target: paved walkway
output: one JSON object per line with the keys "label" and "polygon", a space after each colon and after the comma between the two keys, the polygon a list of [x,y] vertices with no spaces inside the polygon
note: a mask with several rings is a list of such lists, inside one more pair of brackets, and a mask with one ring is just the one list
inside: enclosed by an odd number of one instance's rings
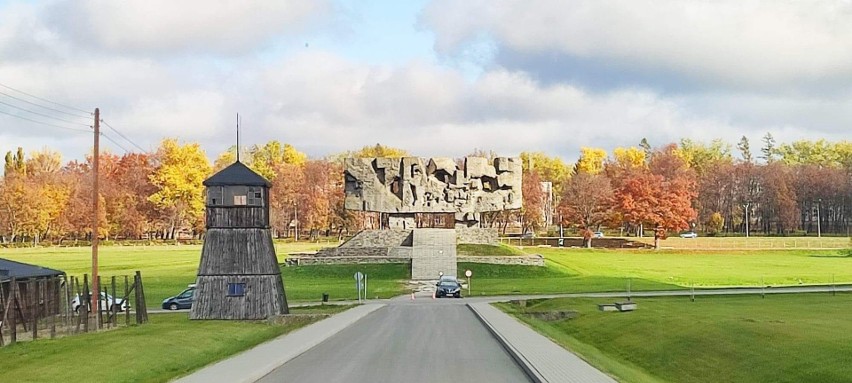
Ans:
{"label": "paved walkway", "polygon": [[596,383],[615,383],[615,380],[590,365],[575,355],[510,316],[495,308],[488,303],[481,303],[467,304],[495,336],[509,351],[535,382]]}
{"label": "paved walkway", "polygon": [[226,383],[255,382],[280,366],[305,352],[374,311],[384,307],[384,304],[365,304],[348,310],[260,345],[237,355],[209,366],[176,381],[180,383]]}

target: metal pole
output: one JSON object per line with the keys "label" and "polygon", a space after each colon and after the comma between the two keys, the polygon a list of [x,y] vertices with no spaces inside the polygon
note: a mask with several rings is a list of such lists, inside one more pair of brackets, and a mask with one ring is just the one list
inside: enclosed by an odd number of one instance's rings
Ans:
{"label": "metal pole", "polygon": [[818,199],[817,216],[817,222],[818,238],[821,237],[820,209],[821,209],[821,199],[822,198]]}
{"label": "metal pole", "polygon": [[745,208],[745,237],[748,238],[749,236],[749,220],[748,216],[749,210],[749,203],[746,203]]}
{"label": "metal pole", "polygon": [[694,302],[695,300],[695,295],[694,282],[692,283],[691,294],[691,301]]}
{"label": "metal pole", "polygon": [[628,278],[628,281],[627,298],[629,302],[631,299],[631,290],[632,278]]}
{"label": "metal pole", "polygon": [[[92,177],[93,193],[92,191],[93,210],[91,242],[92,266],[92,291],[99,292],[98,275],[98,251],[99,203],[99,143],[100,127],[99,122],[100,118],[99,107],[94,110],[94,139],[93,160]],[[91,297],[92,306],[97,304],[97,293]]]}
{"label": "metal pole", "polygon": [[367,289],[368,285],[367,283],[368,277],[365,273],[364,275],[364,298],[365,302],[368,298],[367,295]]}
{"label": "metal pole", "polygon": [[299,241],[299,224],[297,212],[297,205],[295,201],[294,200],[293,206],[294,204],[294,213],[295,229],[295,233],[294,235],[295,241]]}

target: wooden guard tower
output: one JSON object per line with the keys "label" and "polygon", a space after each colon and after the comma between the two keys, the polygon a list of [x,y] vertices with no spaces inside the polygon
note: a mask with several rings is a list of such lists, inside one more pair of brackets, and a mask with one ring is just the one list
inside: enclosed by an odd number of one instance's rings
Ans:
{"label": "wooden guard tower", "polygon": [[289,312],[282,279],[278,265],[269,225],[269,182],[243,164],[238,161],[202,182],[206,188],[206,231],[196,283],[195,299],[190,312],[190,319],[262,319]]}

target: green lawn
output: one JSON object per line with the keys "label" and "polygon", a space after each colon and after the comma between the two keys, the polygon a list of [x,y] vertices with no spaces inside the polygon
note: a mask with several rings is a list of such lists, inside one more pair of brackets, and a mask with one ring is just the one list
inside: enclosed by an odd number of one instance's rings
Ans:
{"label": "green lawn", "polygon": [[[104,282],[112,275],[132,275],[137,269],[142,272],[148,307],[157,307],[165,298],[179,293],[195,280],[202,247],[198,245],[178,246],[103,246],[99,252],[99,272]],[[405,293],[401,280],[407,280],[409,276],[408,266],[399,264],[385,265],[348,265],[281,267],[289,302],[320,301],[322,292],[328,292],[332,300],[357,299],[353,275],[358,270],[368,275],[369,297],[389,297]],[[62,270],[70,275],[79,276],[91,272],[91,257],[89,248],[22,248],[18,249],[0,249],[0,257]],[[283,263],[287,253],[315,250],[323,244],[299,243],[276,244],[279,262]]]}
{"label": "green lawn", "polygon": [[[847,318],[852,304],[852,294],[804,294],[800,295],[772,295],[762,299],[758,296],[714,297],[698,297],[694,303],[687,298],[638,298],[638,311],[626,313],[599,312],[595,304],[607,302],[600,299],[561,299],[529,301],[526,310],[512,304],[499,304],[500,308],[517,316],[544,334],[581,356],[595,366],[625,382],[851,382],[852,378],[849,374],[852,357],[848,347],[852,342],[852,322]],[[551,311],[574,310],[580,313],[579,318],[548,322],[525,316],[524,311]]]}
{"label": "green lawn", "polygon": [[[287,324],[270,324],[266,322],[212,321],[190,321],[185,313],[150,315],[150,323],[98,333],[83,334],[51,340],[40,340],[33,342],[23,342],[0,349],[0,381],[12,382],[165,382],[209,364],[316,321],[318,317],[300,317],[288,318]],[[325,306],[321,308],[291,309],[292,313],[318,313],[319,309],[328,314],[349,308],[345,306]]]}
{"label": "green lawn", "polygon": [[458,274],[462,280],[466,270],[471,270],[472,274],[471,283],[471,296],[490,295],[547,294],[598,291],[626,291],[629,283],[631,290],[659,290],[680,289],[680,286],[637,278],[632,279],[608,276],[588,275],[583,275],[549,263],[546,267],[530,266],[518,266],[471,263],[458,263]]}
{"label": "green lawn", "polygon": [[[700,287],[729,286],[786,285],[802,283],[815,283],[852,282],[852,257],[844,250],[722,250],[708,251],[686,250],[625,250],[538,248],[525,248],[527,252],[543,254],[546,259],[546,267],[503,266],[483,264],[459,264],[459,276],[467,269],[473,270],[472,295],[557,293],[587,291],[625,291],[630,282],[632,290],[654,290],[687,287],[693,285]],[[177,294],[194,281],[201,252],[200,246],[102,246],[100,253],[100,273],[105,278],[114,275],[130,275],[136,270],[142,270],[148,306],[156,308],[164,298]],[[324,291],[333,300],[357,299],[353,274],[358,270],[368,275],[368,296],[384,298],[406,293],[404,283],[409,277],[409,265],[399,264],[373,265],[326,265],[281,267],[289,302],[318,301]],[[90,253],[88,248],[31,248],[27,249],[0,249],[0,257],[61,269],[73,276],[90,272]],[[283,263],[286,253],[315,250],[324,244],[300,243],[277,244],[278,261]],[[491,251],[496,247],[462,246],[459,251],[479,254]],[[519,249],[499,245],[500,252],[517,253]]]}
{"label": "green lawn", "polygon": [[319,301],[324,293],[328,293],[331,300],[357,300],[357,295],[354,274],[359,271],[367,276],[367,298],[388,298],[404,294],[408,291],[404,288],[406,282],[410,279],[410,266],[406,264],[369,264],[353,265],[318,265],[291,267],[281,267],[288,300],[297,301]]}
{"label": "green lawn", "polygon": [[756,286],[761,284],[788,285],[803,283],[831,283],[833,277],[836,282],[852,282],[852,259],[844,250],[745,250],[739,251],[639,250],[569,249],[537,248],[528,250],[544,255],[550,266],[574,275],[619,278],[635,278],[669,284],[704,287],[717,286]]}

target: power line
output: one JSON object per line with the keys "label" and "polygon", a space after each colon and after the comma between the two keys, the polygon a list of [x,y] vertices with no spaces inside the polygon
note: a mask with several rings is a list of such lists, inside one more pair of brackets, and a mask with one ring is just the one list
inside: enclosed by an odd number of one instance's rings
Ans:
{"label": "power line", "polygon": [[37,115],[43,117],[49,118],[68,123],[77,125],[86,126],[86,127],[90,126],[89,124],[79,123],[81,122],[72,121],[57,117],[37,112],[27,109],[11,104],[1,101],[0,100],[0,104],[6,105],[20,110],[26,112]]}
{"label": "power line", "polygon": [[35,120],[10,113],[0,110],[0,114],[3,114],[14,117],[24,120],[43,125],[58,128],[75,131],[90,133],[90,130],[86,130],[74,128],[67,127],[41,121]]}
{"label": "power line", "polygon": [[144,153],[144,152],[148,152],[146,150],[140,146],[113,127],[108,123],[102,119],[99,121],[105,125],[122,138],[137,148]]}
{"label": "power line", "polygon": [[76,117],[87,118],[91,118],[91,112],[87,115],[82,115],[75,113],[71,113],[58,109],[53,108],[32,102],[9,94],[4,92],[0,92],[0,95],[4,95],[19,101],[52,111],[65,114]]}
{"label": "power line", "polygon": [[127,149],[123,146],[102,132],[101,131],[100,135],[116,145],[127,153],[130,153],[133,152]]}
{"label": "power line", "polygon": [[63,107],[68,109],[77,111],[91,115],[91,112],[86,111],[79,108],[74,107],[59,103],[39,97],[22,91],[8,86],[4,84],[0,83],[0,86],[11,90],[28,96],[48,103]]}

